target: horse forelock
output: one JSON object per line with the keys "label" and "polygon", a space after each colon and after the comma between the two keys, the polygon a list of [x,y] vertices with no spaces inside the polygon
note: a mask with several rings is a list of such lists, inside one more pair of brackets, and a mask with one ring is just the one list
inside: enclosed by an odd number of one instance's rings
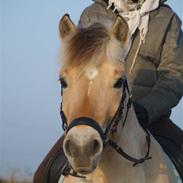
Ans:
{"label": "horse forelock", "polygon": [[[86,28],[84,28],[78,27],[76,31],[72,37],[68,40],[64,46],[64,61],[62,65],[67,67],[71,66],[72,67],[87,66],[100,64],[101,62],[105,60],[105,57],[109,57],[110,56],[118,58],[121,57],[122,49],[121,45],[115,40],[111,38],[110,32],[106,27],[101,24],[97,23],[96,23]],[[115,52],[114,50],[112,47],[115,47]],[[116,49],[117,46],[120,49]]]}

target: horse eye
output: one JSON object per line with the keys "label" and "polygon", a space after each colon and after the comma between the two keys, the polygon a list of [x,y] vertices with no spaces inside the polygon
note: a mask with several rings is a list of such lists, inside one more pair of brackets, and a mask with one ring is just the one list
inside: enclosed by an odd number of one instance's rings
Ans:
{"label": "horse eye", "polygon": [[66,88],[67,86],[67,82],[63,79],[65,78],[60,78],[59,80],[61,84],[62,88]]}
{"label": "horse eye", "polygon": [[124,79],[123,78],[119,78],[121,79],[117,79],[119,80],[115,83],[113,87],[115,88],[119,88],[118,89],[122,87],[124,82]]}

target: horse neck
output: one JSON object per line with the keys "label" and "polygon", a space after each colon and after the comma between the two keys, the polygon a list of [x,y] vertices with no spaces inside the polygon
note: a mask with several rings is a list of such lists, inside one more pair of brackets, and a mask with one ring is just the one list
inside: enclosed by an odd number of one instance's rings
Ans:
{"label": "horse neck", "polygon": [[[134,157],[138,157],[140,158],[144,156],[147,151],[147,147],[146,136],[147,135],[140,125],[137,119],[136,115],[132,106],[129,110],[128,114],[124,127],[123,126],[124,118],[119,125],[118,130],[115,136],[114,137],[115,142],[124,149],[125,152]],[[125,114],[127,109],[125,109],[124,112],[124,116],[125,118]]]}
{"label": "horse neck", "polygon": [[[132,106],[129,110],[125,125],[124,128],[122,124],[124,120],[123,118],[119,125],[117,132],[113,135],[112,140],[117,144],[129,155],[133,157],[138,159],[143,158],[147,151],[146,133],[144,131],[139,124],[136,117],[133,107]],[[133,164],[134,163],[126,159],[116,152],[112,147],[108,146],[104,149],[104,150],[101,161],[100,167],[105,176],[106,180],[110,180],[105,182],[112,182],[113,178],[121,176],[120,180],[124,179],[123,180],[122,182],[132,182],[132,177],[137,175],[136,169],[132,166]],[[142,166],[142,169],[138,167],[138,173],[140,176],[140,182],[143,183],[146,181],[142,181],[144,176],[144,171]],[[124,112],[124,116],[125,116],[126,110],[125,108]],[[129,181],[125,179],[129,179],[131,181]]]}
{"label": "horse neck", "polygon": [[[132,105],[130,109],[129,109],[125,124],[123,127],[124,120],[127,111],[126,107],[123,112],[123,118],[120,122],[118,126],[117,132],[110,138],[118,145],[128,154],[133,157],[140,158],[144,157],[145,153],[146,155],[147,149],[146,132],[143,130],[138,121],[134,110]],[[131,166],[134,163],[127,160],[117,153],[112,147],[109,146],[108,145],[104,151],[104,157],[109,157],[111,158],[111,162],[113,162],[112,158],[114,158],[117,162],[119,158],[120,163],[122,159],[123,161]]]}
{"label": "horse neck", "polygon": [[[150,179],[152,180],[148,182],[164,183],[168,183],[173,182],[171,178],[170,173],[167,167],[164,155],[159,145],[151,135],[151,143],[150,154],[153,158],[154,161],[150,160],[142,164],[135,168],[131,165],[134,163],[126,159],[119,154],[113,149],[109,146],[105,149],[101,160],[100,169],[103,173],[106,181],[103,182],[107,183],[111,183],[115,179],[120,181],[116,181],[117,183],[126,182],[132,182],[141,183],[145,183]],[[115,141],[120,147],[122,147],[125,152],[131,156],[138,159],[143,158],[147,152],[146,132],[143,130],[138,121],[135,113],[133,107],[130,107],[126,122],[124,128],[122,124],[124,119],[121,122],[118,127],[118,130],[111,140]],[[159,169],[160,165],[165,174],[159,175]],[[153,181],[156,179],[157,177],[157,181]],[[127,111],[124,111],[124,115],[125,113]],[[147,162],[151,161],[150,163]],[[148,163],[148,167],[147,164]]]}

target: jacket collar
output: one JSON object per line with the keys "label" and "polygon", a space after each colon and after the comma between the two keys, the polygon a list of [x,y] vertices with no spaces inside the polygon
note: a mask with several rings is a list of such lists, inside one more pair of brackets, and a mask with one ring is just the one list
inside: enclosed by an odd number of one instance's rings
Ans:
{"label": "jacket collar", "polygon": [[[106,1],[104,0],[91,0],[95,2],[101,2],[99,3],[103,2],[102,3]],[[168,0],[160,0],[160,5],[161,5]]]}

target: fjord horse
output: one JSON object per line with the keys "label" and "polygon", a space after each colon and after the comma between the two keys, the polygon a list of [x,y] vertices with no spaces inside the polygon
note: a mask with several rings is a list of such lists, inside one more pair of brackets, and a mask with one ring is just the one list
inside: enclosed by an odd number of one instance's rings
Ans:
{"label": "fjord horse", "polygon": [[96,23],[86,28],[76,27],[67,14],[61,20],[59,26],[63,46],[62,50],[60,79],[63,92],[61,111],[65,136],[63,148],[71,168],[70,176],[65,177],[61,177],[60,182],[67,183],[162,183],[173,183],[177,182],[172,170],[173,166],[167,157],[163,152],[160,146],[149,133],[140,126],[136,117],[131,100],[131,96],[126,77],[124,60],[128,45],[128,26],[124,19],[118,16],[113,25],[107,28],[101,24]]}

